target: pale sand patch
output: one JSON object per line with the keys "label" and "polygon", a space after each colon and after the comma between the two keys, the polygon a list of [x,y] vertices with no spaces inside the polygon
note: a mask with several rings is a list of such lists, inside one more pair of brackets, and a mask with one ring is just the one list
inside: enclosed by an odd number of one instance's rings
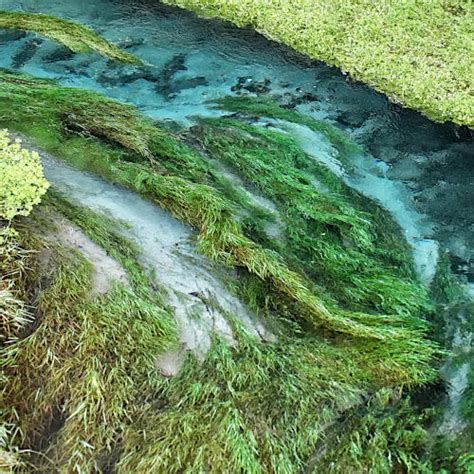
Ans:
{"label": "pale sand patch", "polygon": [[93,266],[91,296],[96,296],[106,294],[112,287],[115,282],[128,283],[128,280],[126,272],[119,263],[108,255],[105,250],[92,241],[82,230],[62,217],[58,217],[54,219],[58,229],[55,235],[60,241],[77,249]]}

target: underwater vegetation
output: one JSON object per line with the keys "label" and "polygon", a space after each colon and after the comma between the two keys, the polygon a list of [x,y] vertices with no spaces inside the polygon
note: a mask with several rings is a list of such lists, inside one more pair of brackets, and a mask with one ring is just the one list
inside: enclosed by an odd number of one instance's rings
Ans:
{"label": "underwater vegetation", "polygon": [[[60,86],[57,82],[0,69],[0,128],[9,129],[0,135],[0,469],[27,472],[252,472],[294,473],[299,472],[470,472],[473,457],[469,446],[436,437],[429,432],[440,413],[426,398],[441,396],[438,367],[444,354],[439,341],[440,305],[449,306],[454,284],[440,271],[433,289],[425,288],[414,271],[410,248],[389,213],[351,188],[327,168],[305,153],[286,125],[303,125],[325,136],[345,164],[362,148],[333,125],[304,115],[266,96],[225,97],[211,103],[223,114],[217,118],[194,117],[190,129],[146,117],[134,107],[87,90]],[[201,357],[187,351],[178,372],[170,377],[159,370],[157,358],[181,349],[180,329],[166,285],[149,268],[127,229],[130,223],[112,219],[59,192],[45,181],[35,146],[85,173],[92,173],[115,185],[117,192],[137,192],[192,229],[191,243],[220,270],[225,286],[268,328],[271,338],[250,332],[238,310],[225,312],[233,333],[231,341],[214,330],[210,350]],[[100,43],[79,28],[43,16],[0,13],[8,22],[49,36],[73,48],[75,31],[89,48]],[[97,263],[72,241],[63,238],[65,225],[98,248],[121,268],[126,277],[98,290],[94,277]],[[121,52],[105,48],[99,51],[110,57]],[[17,135],[28,137],[23,144],[14,142]],[[468,399],[461,410],[473,413]],[[205,300],[209,312],[218,301]]]}
{"label": "underwater vegetation", "polygon": [[140,64],[142,61],[132,54],[117,47],[96,33],[91,29],[75,22],[44,14],[36,13],[0,11],[0,28],[22,30],[28,31],[40,34],[58,42],[76,53],[89,53],[94,51],[108,58],[127,63]]}
{"label": "underwater vegetation", "polygon": [[[345,333],[383,340],[395,334],[384,325],[378,326],[377,319],[370,315],[341,308],[311,292],[309,280],[305,286],[304,277],[287,265],[273,250],[267,249],[248,238],[232,211],[235,204],[220,191],[212,186],[216,174],[203,156],[172,135],[137,113],[134,108],[116,102],[94,93],[55,86],[52,82],[4,72],[0,76],[0,107],[8,105],[8,119],[3,123],[14,129],[27,130],[30,135],[36,135],[35,127],[42,127],[45,140],[53,142],[55,130],[59,134],[66,132],[103,138],[121,145],[130,156],[115,163],[103,159],[98,163],[89,162],[89,166],[118,182],[144,193],[182,220],[199,229],[199,247],[213,259],[245,268],[275,286],[281,292],[302,306],[300,312],[308,322],[316,324],[321,321],[332,329]],[[318,206],[318,200],[328,200],[329,211],[336,210],[337,196],[332,199],[322,197],[309,182],[298,183],[312,200],[305,210],[302,203],[295,203],[297,214],[313,225],[321,221],[327,232],[328,240],[349,240],[355,248],[368,249],[375,247],[374,236],[370,232],[370,222],[365,214],[358,215],[352,209],[334,214]],[[385,309],[398,315],[392,319],[395,325],[420,306],[412,303],[410,311],[395,307],[397,298],[387,298],[394,303]],[[63,151],[56,147],[47,149],[61,156],[67,147],[62,145]],[[283,136],[275,134],[281,145],[286,144]],[[297,145],[286,139],[292,148],[297,150]],[[55,139],[64,143],[60,135]],[[306,158],[306,163],[312,163],[311,158]],[[257,136],[256,147],[261,144]],[[91,117],[89,110],[96,111]]]}
{"label": "underwater vegetation", "polygon": [[190,9],[204,16],[213,16],[230,21],[238,25],[251,27],[270,38],[285,44],[300,52],[339,68],[355,78],[386,94],[394,101],[422,112],[435,121],[451,121],[459,125],[474,127],[474,111],[472,76],[472,38],[474,34],[474,7],[472,2],[461,0],[437,0],[427,3],[410,0],[405,2],[364,0],[356,2],[341,0],[302,0],[283,2],[279,0],[241,1],[211,0],[165,0],[166,3]]}
{"label": "underwater vegetation", "polygon": [[[70,219],[124,265],[133,284],[131,288],[118,287],[106,295],[89,300],[90,265],[73,252],[56,249],[48,285],[34,297],[37,328],[28,336],[4,350],[7,379],[3,395],[14,410],[7,423],[18,423],[17,444],[42,452],[65,470],[97,470],[112,462],[121,473],[138,467],[145,471],[220,470],[229,465],[232,470],[293,472],[303,466],[341,414],[384,389],[388,399],[397,400],[404,389],[432,382],[436,376],[433,365],[437,345],[426,337],[426,318],[432,310],[427,291],[418,283],[412,269],[407,248],[388,215],[348,188],[304,153],[288,134],[254,125],[245,118],[203,119],[187,133],[175,135],[130,107],[91,92],[61,87],[54,82],[3,71],[0,76],[0,125],[28,134],[43,148],[85,170],[93,171],[116,183],[133,188],[197,229],[199,249],[217,262],[239,268],[239,279],[228,282],[246,303],[274,326],[277,342],[257,341],[240,326],[237,314],[231,317],[238,344],[234,348],[217,336],[204,363],[190,355],[178,376],[167,380],[154,368],[153,359],[173,342],[172,313],[140,271],[132,246],[114,234],[114,224],[58,198],[45,204]],[[240,214],[257,206],[233,182],[226,180],[212,160],[233,167],[245,181],[245,186],[274,201],[283,224],[279,238],[267,234],[268,212]],[[27,288],[36,288],[42,271],[29,271]],[[370,455],[385,463],[389,445]],[[395,466],[406,462],[401,454],[389,461]],[[46,225],[47,209],[34,218]],[[21,227],[26,235],[40,223]],[[45,363],[42,374],[30,368]],[[137,332],[131,331],[127,319],[133,320]],[[45,245],[41,240],[33,245],[38,250]],[[280,110],[273,103],[267,114]],[[324,183],[324,192],[318,189],[315,182]]]}

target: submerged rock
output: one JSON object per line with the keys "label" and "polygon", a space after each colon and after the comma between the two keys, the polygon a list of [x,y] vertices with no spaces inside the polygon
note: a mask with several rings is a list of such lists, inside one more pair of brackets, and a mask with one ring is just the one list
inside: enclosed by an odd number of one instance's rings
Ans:
{"label": "submerged rock", "polygon": [[108,86],[115,87],[127,85],[139,80],[145,80],[151,82],[156,82],[160,79],[155,72],[150,68],[144,67],[140,67],[130,71],[130,69],[123,70],[121,68],[112,72],[108,71],[102,71],[97,77],[97,82],[104,86]]}
{"label": "submerged rock", "polygon": [[48,63],[52,63],[62,61],[68,61],[74,58],[75,53],[67,47],[62,46],[57,48],[56,48],[51,52],[47,54],[42,58],[44,62]]}
{"label": "submerged rock", "polygon": [[231,91],[236,92],[246,91],[251,93],[258,94],[265,94],[271,92],[270,86],[272,81],[270,79],[256,80],[250,76],[245,77],[239,77],[237,84],[231,87]]}
{"label": "submerged rock", "polygon": [[208,85],[207,79],[203,76],[199,76],[187,78],[174,78],[175,74],[182,71],[187,71],[187,66],[185,65],[186,57],[184,54],[176,54],[170,61],[166,63],[162,71],[154,82],[156,82],[155,91],[166,99],[171,99],[176,94],[183,90],[190,89],[200,86],[204,86]]}
{"label": "submerged rock", "polygon": [[128,37],[124,40],[120,41],[117,45],[119,47],[123,49],[128,49],[137,47],[143,45],[145,41],[144,38],[136,37]]}
{"label": "submerged rock", "polygon": [[35,38],[28,41],[22,45],[14,56],[13,56],[11,65],[15,69],[19,69],[26,65],[35,55],[37,51],[42,44],[44,40],[37,38]]}
{"label": "submerged rock", "polygon": [[25,38],[27,33],[23,30],[6,30],[4,31],[0,31],[0,44],[5,43],[14,42],[19,40]]}

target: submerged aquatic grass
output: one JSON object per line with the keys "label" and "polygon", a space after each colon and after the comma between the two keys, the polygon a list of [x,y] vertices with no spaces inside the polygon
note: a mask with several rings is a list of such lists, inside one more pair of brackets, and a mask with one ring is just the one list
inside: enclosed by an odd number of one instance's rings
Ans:
{"label": "submerged aquatic grass", "polygon": [[[224,468],[237,470],[294,472],[304,466],[304,461],[327,435],[327,428],[339,413],[359,404],[368,391],[384,385],[386,381],[372,372],[380,369],[368,365],[361,355],[365,349],[338,344],[317,335],[304,336],[282,327],[278,342],[270,344],[254,339],[235,320],[234,325],[238,346],[232,347],[217,337],[205,362],[200,363],[190,356],[179,375],[172,379],[163,378],[154,367],[153,356],[173,344],[171,319],[158,300],[151,301],[143,295],[150,294],[143,277],[129,289],[118,286],[108,295],[91,300],[89,294],[91,265],[74,251],[48,245],[53,251],[48,286],[39,293],[36,315],[39,321],[35,332],[3,351],[7,380],[2,390],[3,402],[14,408],[22,433],[15,438],[34,453],[25,459],[38,470],[58,469],[79,472],[110,469],[125,473],[133,470],[179,472],[190,469],[221,473]],[[87,210],[75,206],[56,196],[47,206],[64,213],[133,272],[140,272],[133,260],[133,247],[114,233],[114,224]],[[32,262],[29,279],[44,278],[45,273]]]}
{"label": "submerged aquatic grass", "polygon": [[[298,259],[305,272],[320,284],[325,283],[326,291],[333,292],[337,299],[354,308],[363,302],[363,307],[373,307],[379,310],[403,314],[416,313],[417,306],[422,311],[426,310],[427,294],[414,280],[410,285],[409,278],[415,278],[406,261],[407,248],[401,239],[398,245],[392,240],[386,241],[381,227],[386,223],[387,218],[378,221],[363,209],[368,207],[362,198],[338,182],[336,189],[321,166],[313,162],[287,134],[230,119],[202,119],[200,128],[194,131],[205,150],[212,156],[232,165],[246,180],[249,185],[254,186],[280,208],[280,214],[285,222],[285,244]],[[406,282],[400,282],[400,273],[405,274]],[[313,183],[316,177],[321,187]]]}
{"label": "submerged aquatic grass", "polygon": [[[108,295],[91,300],[89,295],[91,264],[69,249],[53,248],[53,261],[48,273],[50,282],[38,296],[37,312],[38,326],[32,334],[4,351],[7,378],[2,400],[14,408],[20,422],[22,445],[43,454],[27,458],[30,465],[47,470],[51,467],[78,472],[109,469],[125,473],[135,469],[180,472],[187,469],[220,472],[226,467],[236,470],[296,472],[319,444],[331,434],[327,429],[340,413],[359,405],[368,392],[392,383],[382,376],[384,368],[371,357],[379,358],[367,344],[351,345],[311,334],[303,335],[283,325],[277,342],[269,344],[252,338],[234,321],[238,346],[232,347],[217,337],[205,362],[200,363],[190,356],[179,375],[172,379],[163,378],[154,367],[154,356],[174,343],[170,316],[158,299],[150,300],[149,282],[137,266],[133,246],[114,233],[115,223],[56,196],[47,205],[66,215],[127,268],[132,278],[132,288],[117,287]],[[29,279],[44,278],[45,273],[32,262]],[[47,213],[41,219],[48,221]]]}
{"label": "submerged aquatic grass", "polygon": [[[108,294],[94,298],[90,297],[92,265],[77,251],[49,242],[49,284],[38,294],[35,314],[37,327],[33,333],[2,350],[2,362],[6,375],[6,383],[2,390],[2,404],[11,407],[18,418],[21,444],[34,451],[29,461],[48,470],[50,461],[56,468],[81,472],[101,469],[104,458],[109,457],[124,427],[133,416],[134,403],[138,409],[141,396],[150,396],[156,388],[159,375],[154,364],[155,357],[176,344],[176,329],[172,314],[163,302],[161,294],[152,288],[150,281],[135,261],[133,249],[127,242],[114,234],[113,224],[85,211],[69,206],[68,213],[83,225],[90,235],[103,243],[129,269],[131,286],[116,285]],[[32,260],[28,278],[31,283],[46,276],[43,262]],[[66,210],[66,203],[56,198],[53,202],[56,209]],[[34,244],[37,251],[46,252],[44,240]],[[43,450],[45,455],[35,459],[34,452]],[[44,441],[54,435],[55,441],[48,446]],[[41,218],[52,225],[51,217],[45,214]]]}
{"label": "submerged aquatic grass", "polygon": [[329,140],[338,152],[339,159],[347,163],[351,154],[361,152],[363,149],[346,134],[327,121],[319,120],[299,112],[297,110],[286,107],[273,98],[267,97],[235,96],[228,96],[212,101],[218,109],[226,111],[238,113],[251,118],[269,118],[286,121],[305,126],[314,131],[323,133]]}
{"label": "submerged aquatic grass", "polygon": [[87,27],[72,21],[59,18],[54,16],[38,13],[4,11],[0,11],[0,28],[17,29],[29,31],[43,35],[62,44],[74,52],[79,53],[89,53],[94,51],[108,58],[127,63],[140,64],[142,61],[134,55],[122,50],[105,39]]}
{"label": "submerged aquatic grass", "polygon": [[[357,408],[380,389],[389,389],[399,396],[407,389],[430,383],[437,377],[432,363],[437,350],[422,320],[431,310],[426,292],[414,278],[406,248],[389,216],[338,181],[305,154],[289,136],[235,119],[204,120],[190,132],[175,135],[143,116],[133,108],[91,92],[60,87],[56,83],[0,71],[0,124],[29,135],[48,151],[76,165],[140,192],[198,230],[198,247],[215,261],[238,268],[238,277],[228,282],[245,302],[274,325],[277,341],[268,343],[249,336],[237,321],[232,321],[237,344],[233,347],[217,337],[203,364],[189,355],[180,373],[170,380],[160,376],[152,358],[162,351],[172,349],[175,337],[172,315],[161,294],[140,267],[134,248],[114,231],[115,224],[56,195],[46,203],[79,226],[127,270],[132,287],[116,286],[108,295],[90,299],[91,264],[68,249],[56,248],[47,286],[36,297],[37,327],[33,333],[7,349],[5,363],[8,378],[3,399],[18,412],[22,446],[39,450],[43,454],[31,461],[47,470],[49,457],[62,471],[199,471],[288,472],[300,471],[322,443],[332,439],[338,450],[338,416],[354,411],[354,417],[362,416]],[[286,229],[278,239],[267,235],[260,216],[238,214],[247,205],[241,187],[224,179],[208,156],[229,166],[243,179],[245,188],[256,190],[274,202]],[[29,287],[37,288],[40,271],[31,266]],[[383,459],[389,455],[384,444],[368,454]],[[311,178],[326,185],[326,194],[316,188]],[[408,424],[406,431],[418,435],[418,425]]]}
{"label": "submerged aquatic grass", "polygon": [[[295,316],[314,325],[357,336],[380,339],[395,337],[405,338],[411,331],[400,327],[398,318],[393,318],[395,328],[387,327],[385,316],[379,320],[374,315],[328,306],[323,293],[314,292],[304,276],[293,269],[273,250],[264,248],[244,234],[240,224],[234,217],[234,205],[220,191],[212,187],[213,181],[209,163],[199,154],[177,138],[142,116],[133,108],[91,92],[61,87],[50,81],[37,80],[29,76],[4,72],[0,74],[0,106],[8,104],[7,125],[34,134],[35,123],[39,125],[50,144],[54,139],[54,131],[61,146],[49,149],[54,153],[64,152],[65,133],[104,139],[124,147],[129,156],[114,163],[101,159],[100,166],[106,177],[146,194],[178,218],[199,229],[199,248],[214,260],[245,269],[270,282],[276,293],[281,293],[295,304]],[[333,221],[335,216],[327,214],[327,218]]]}

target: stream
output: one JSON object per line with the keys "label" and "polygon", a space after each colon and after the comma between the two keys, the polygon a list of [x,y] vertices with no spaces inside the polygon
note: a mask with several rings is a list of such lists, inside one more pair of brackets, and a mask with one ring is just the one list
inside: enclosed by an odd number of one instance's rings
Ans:
{"label": "stream", "polygon": [[[65,86],[86,88],[134,105],[151,118],[192,125],[194,116],[213,116],[223,113],[212,108],[207,101],[230,94],[250,93],[258,95],[277,94],[302,113],[327,121],[341,129],[365,150],[351,157],[351,168],[346,170],[326,137],[303,126],[273,121],[270,125],[286,130],[296,138],[305,151],[337,174],[348,184],[389,210],[402,229],[411,247],[420,279],[428,286],[433,279],[439,259],[447,258],[468,299],[474,299],[474,152],[471,132],[451,125],[435,124],[418,113],[401,107],[364,85],[351,80],[336,69],[308,59],[249,30],[242,30],[220,21],[199,19],[193,14],[152,1],[96,0],[92,2],[78,2],[70,0],[0,0],[0,9],[48,13],[83,23],[144,60],[147,67],[118,65],[95,55],[74,54],[52,42],[29,34],[0,30],[0,66],[57,80]],[[54,186],[83,205],[108,214],[129,224],[128,236],[147,252],[147,264],[156,270],[166,268],[176,294],[214,293],[225,311],[239,303],[226,290],[205,259],[193,250],[192,231],[159,209],[130,192],[119,188],[46,157],[44,161],[48,178]],[[472,366],[472,332],[474,315],[467,305],[456,313],[448,312],[447,332],[454,354],[441,370],[448,387],[447,409],[440,430],[453,435],[463,426],[459,406]],[[209,340],[187,338],[188,349],[205,353]],[[222,334],[232,337],[224,317],[217,312],[213,317]],[[240,308],[254,330],[261,331],[245,308]],[[176,243],[182,244],[180,258],[176,257]],[[195,297],[188,305],[203,304]],[[168,272],[172,266],[177,268],[176,276]],[[160,234],[157,244],[149,236]],[[183,278],[184,274],[198,277]]]}

